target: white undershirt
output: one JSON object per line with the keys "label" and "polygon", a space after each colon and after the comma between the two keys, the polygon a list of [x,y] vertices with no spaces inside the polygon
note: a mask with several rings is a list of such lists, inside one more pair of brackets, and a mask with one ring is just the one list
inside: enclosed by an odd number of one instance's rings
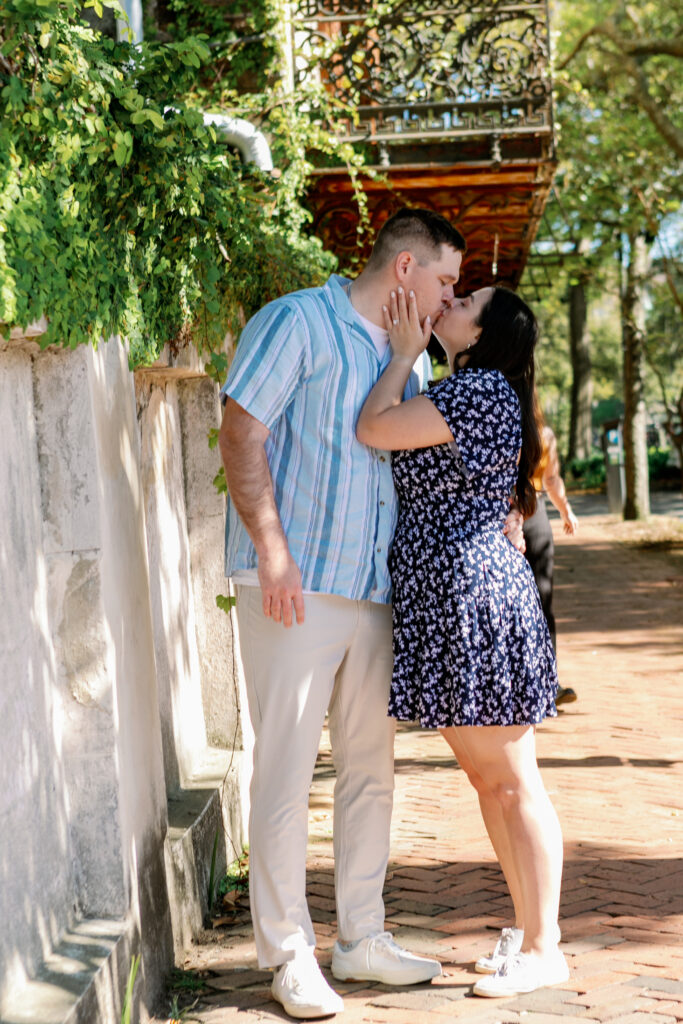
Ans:
{"label": "white undershirt", "polygon": [[363,316],[354,308],[356,315],[362,323],[370,337],[377,351],[380,360],[383,359],[389,344],[389,335],[386,329],[377,325]]}

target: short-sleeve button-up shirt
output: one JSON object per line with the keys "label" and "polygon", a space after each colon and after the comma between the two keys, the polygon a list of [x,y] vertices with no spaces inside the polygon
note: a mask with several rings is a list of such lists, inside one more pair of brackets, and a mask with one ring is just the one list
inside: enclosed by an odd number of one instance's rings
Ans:
{"label": "short-sleeve button-up shirt", "polygon": [[[361,444],[354,435],[358,415],[367,396],[390,359],[390,348],[382,360],[348,298],[348,281],[334,274],[323,287],[303,290],[274,300],[257,313],[244,328],[221,395],[230,397],[271,431],[265,445],[279,513],[292,555],[301,570],[303,590],[388,603],[392,594],[387,561],[396,520],[396,500],[388,454]],[[225,574],[258,567],[255,549],[232,503],[228,501],[225,558]],[[413,369],[404,395],[409,398],[423,390],[429,377],[429,359],[424,353]]]}

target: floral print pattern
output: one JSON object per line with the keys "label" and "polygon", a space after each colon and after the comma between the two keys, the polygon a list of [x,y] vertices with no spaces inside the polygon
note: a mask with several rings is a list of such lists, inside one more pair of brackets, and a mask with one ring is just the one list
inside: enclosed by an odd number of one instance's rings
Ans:
{"label": "floral print pattern", "polygon": [[426,395],[442,413],[454,437],[453,443],[393,453],[392,468],[399,499],[399,517],[390,559],[393,588],[394,665],[389,714],[400,720],[419,720],[423,726],[532,724],[556,713],[554,699],[558,685],[555,658],[535,581],[527,561],[501,533],[516,479],[521,437],[521,419],[518,397],[499,371],[463,369],[432,386]]}

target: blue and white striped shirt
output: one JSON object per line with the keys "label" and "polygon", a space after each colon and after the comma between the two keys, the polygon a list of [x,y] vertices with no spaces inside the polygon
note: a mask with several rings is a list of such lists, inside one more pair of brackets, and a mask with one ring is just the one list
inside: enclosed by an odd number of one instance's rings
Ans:
{"label": "blue and white striped shirt", "polygon": [[[302,572],[303,590],[388,603],[392,594],[387,559],[396,521],[396,504],[389,453],[366,447],[356,439],[355,429],[360,409],[391,355],[389,348],[382,360],[349,299],[347,280],[334,274],[323,287],[292,293],[267,304],[244,328],[221,395],[230,397],[271,430],[265,446],[279,512],[292,556]],[[230,500],[226,524],[225,575],[258,566],[255,549]],[[429,360],[425,353],[416,364],[405,391],[410,398],[425,387],[429,376]]]}

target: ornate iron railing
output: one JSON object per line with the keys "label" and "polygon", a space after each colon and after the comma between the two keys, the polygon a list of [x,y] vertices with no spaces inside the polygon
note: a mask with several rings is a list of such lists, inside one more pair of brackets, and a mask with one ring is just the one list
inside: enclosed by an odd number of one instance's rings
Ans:
{"label": "ornate iron railing", "polygon": [[334,97],[350,106],[345,135],[348,140],[395,144],[479,136],[552,135],[552,121],[547,0],[487,0],[469,0],[448,4],[414,0],[295,0],[293,11],[293,72],[300,79],[319,73]]}

